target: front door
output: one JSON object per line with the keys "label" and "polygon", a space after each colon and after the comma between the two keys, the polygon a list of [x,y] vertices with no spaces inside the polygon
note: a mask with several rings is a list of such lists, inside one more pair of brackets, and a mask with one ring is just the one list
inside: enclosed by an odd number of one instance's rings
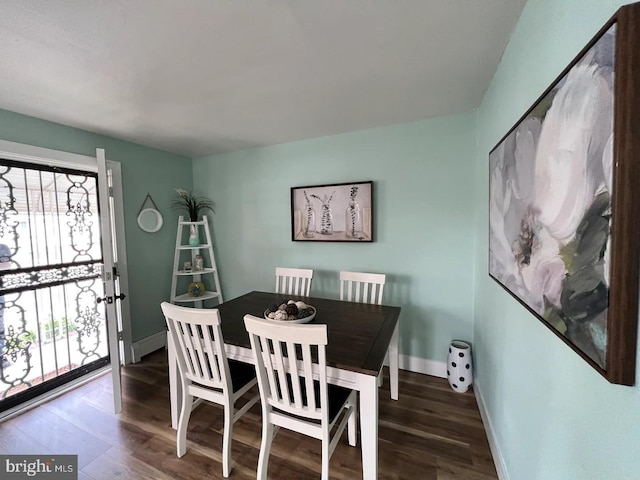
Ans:
{"label": "front door", "polygon": [[[107,320],[107,312],[99,300],[113,298],[113,286],[105,293],[105,284],[113,283],[111,251],[105,252],[101,243],[103,236],[101,229],[109,206],[101,203],[101,186],[96,171],[43,165],[0,159],[0,269],[0,342],[2,358],[0,368],[0,413],[79,377],[108,365],[110,361],[109,338],[115,339],[116,351],[118,334]],[[118,385],[116,409],[119,405],[119,374]],[[105,267],[109,264],[109,276]]]}
{"label": "front door", "polygon": [[101,300],[104,304],[106,316],[109,353],[111,363],[113,392],[114,396],[114,413],[120,413],[122,400],[121,395],[120,348],[120,334],[122,330],[118,324],[118,317],[116,309],[116,300],[124,300],[124,294],[117,295],[115,290],[117,273],[113,254],[115,247],[111,233],[114,219],[110,192],[112,188],[106,163],[104,149],[97,149],[96,153],[98,170],[100,215],[102,256],[103,260],[103,283],[105,295]]}

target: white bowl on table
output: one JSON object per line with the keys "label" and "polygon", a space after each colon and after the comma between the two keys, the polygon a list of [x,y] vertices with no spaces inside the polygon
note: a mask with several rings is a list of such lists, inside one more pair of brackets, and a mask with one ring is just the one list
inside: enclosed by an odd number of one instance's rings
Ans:
{"label": "white bowl on table", "polygon": [[269,318],[267,314],[271,313],[268,308],[264,313],[264,318],[268,320],[275,321],[281,321],[287,323],[294,323],[298,324],[307,323],[314,319],[316,315],[316,308],[310,305],[307,305],[307,308],[312,309],[312,314],[306,317],[300,319],[290,320],[277,320]]}

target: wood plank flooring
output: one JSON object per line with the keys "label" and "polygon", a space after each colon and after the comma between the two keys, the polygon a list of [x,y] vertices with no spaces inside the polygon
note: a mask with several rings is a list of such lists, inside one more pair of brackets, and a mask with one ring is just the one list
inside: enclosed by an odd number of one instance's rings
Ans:
{"label": "wood plank flooring", "polygon": [[[161,480],[222,479],[221,449],[222,445],[222,407],[204,403],[193,412],[189,425],[187,454],[179,459],[175,452],[175,432],[170,425],[167,357],[163,349],[144,358],[140,363],[123,367],[123,412],[116,416],[112,412],[111,377],[105,375],[21,415],[0,423],[0,452],[7,454],[79,454],[79,480]],[[462,394],[453,392],[445,379],[400,371],[399,401],[390,400],[388,376],[379,392],[380,403],[379,444],[379,479],[439,480],[496,480],[497,475],[473,392]],[[320,479],[320,441],[281,429],[274,441],[269,462],[269,479]],[[234,426],[232,452],[233,467],[230,479],[255,479],[262,427],[260,409],[257,404]],[[331,459],[330,470],[331,478],[348,480],[362,478],[360,443],[356,448],[348,446],[345,432]]]}

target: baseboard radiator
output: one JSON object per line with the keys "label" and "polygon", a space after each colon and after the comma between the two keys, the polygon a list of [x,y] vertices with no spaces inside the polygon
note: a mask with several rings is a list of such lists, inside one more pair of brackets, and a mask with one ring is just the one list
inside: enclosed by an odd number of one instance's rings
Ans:
{"label": "baseboard radiator", "polygon": [[132,343],[131,350],[132,362],[136,363],[140,361],[142,357],[161,348],[166,348],[166,342],[167,332],[164,331],[159,332]]}

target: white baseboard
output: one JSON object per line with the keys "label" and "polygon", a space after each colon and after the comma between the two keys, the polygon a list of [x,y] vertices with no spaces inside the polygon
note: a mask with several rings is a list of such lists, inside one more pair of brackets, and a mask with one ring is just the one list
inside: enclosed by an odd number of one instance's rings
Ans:
{"label": "white baseboard", "polygon": [[[399,354],[399,368],[403,370],[444,378],[446,378],[446,362],[440,362],[407,355]],[[388,359],[385,359],[385,365],[388,365]]]}
{"label": "white baseboard", "polygon": [[504,459],[496,439],[492,425],[486,409],[485,403],[480,389],[474,379],[474,387],[473,389],[479,409],[487,437],[499,480],[509,480],[509,477]]}
{"label": "white baseboard", "polygon": [[[477,385],[474,377],[474,385],[473,389],[486,433],[487,437],[499,480],[509,480],[507,469],[493,430],[480,389]],[[400,369],[443,378],[447,378],[446,369],[446,362],[442,362],[415,357],[401,354],[399,357],[399,367]],[[387,360],[384,365],[388,365]]]}
{"label": "white baseboard", "polygon": [[159,349],[166,347],[166,343],[167,331],[162,331],[146,337],[131,344],[132,362],[136,363],[140,361],[142,357]]}

